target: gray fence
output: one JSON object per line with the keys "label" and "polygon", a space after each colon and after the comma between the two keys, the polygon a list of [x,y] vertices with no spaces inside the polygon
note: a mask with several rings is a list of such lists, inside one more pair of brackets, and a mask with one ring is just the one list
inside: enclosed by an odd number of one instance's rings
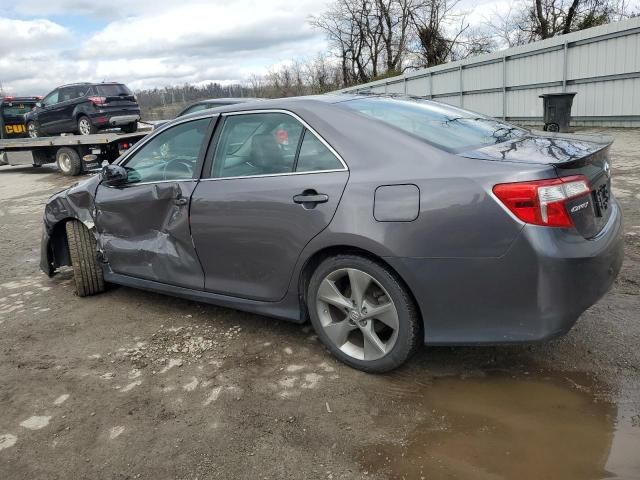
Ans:
{"label": "gray fence", "polygon": [[627,20],[481,56],[408,73],[403,75],[348,88],[341,91],[370,91],[380,93],[400,93],[422,96],[519,123],[538,124],[542,122],[542,101],[539,94],[559,92],[577,92],[573,108],[573,125],[622,126],[640,126],[640,17]]}

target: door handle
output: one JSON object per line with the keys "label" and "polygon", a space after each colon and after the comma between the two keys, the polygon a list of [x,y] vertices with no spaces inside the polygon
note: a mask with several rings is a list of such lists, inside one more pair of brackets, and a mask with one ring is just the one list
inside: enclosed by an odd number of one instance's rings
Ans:
{"label": "door handle", "polygon": [[296,195],[293,197],[293,201],[298,204],[311,204],[326,203],[329,199],[328,195],[320,193],[320,195],[314,191],[310,192],[305,192],[301,194]]}
{"label": "door handle", "polygon": [[177,197],[175,200],[175,204],[179,206],[182,206],[187,204],[188,203],[188,199],[185,197],[180,196],[182,197]]}

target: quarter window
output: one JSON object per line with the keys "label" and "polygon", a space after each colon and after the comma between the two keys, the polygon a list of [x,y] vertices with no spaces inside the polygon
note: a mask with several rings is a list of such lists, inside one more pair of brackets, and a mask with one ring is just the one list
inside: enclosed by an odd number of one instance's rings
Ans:
{"label": "quarter window", "polygon": [[202,145],[206,134],[210,119],[206,118],[180,124],[161,132],[137,151],[126,162],[123,166],[128,171],[128,183],[153,182],[169,180],[184,180],[193,178]]}
{"label": "quarter window", "polygon": [[306,129],[299,154],[296,171],[301,172],[317,171],[341,169],[342,165],[339,159],[310,131]]}

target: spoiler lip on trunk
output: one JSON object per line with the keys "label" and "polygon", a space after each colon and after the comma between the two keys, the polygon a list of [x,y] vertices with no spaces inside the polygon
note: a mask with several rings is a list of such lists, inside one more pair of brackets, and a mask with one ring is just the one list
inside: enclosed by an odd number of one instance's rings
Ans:
{"label": "spoiler lip on trunk", "polygon": [[528,134],[505,142],[484,146],[457,154],[463,157],[484,160],[556,166],[582,159],[593,155],[610,147],[614,140],[612,136],[606,135],[576,134],[567,134],[533,131]]}

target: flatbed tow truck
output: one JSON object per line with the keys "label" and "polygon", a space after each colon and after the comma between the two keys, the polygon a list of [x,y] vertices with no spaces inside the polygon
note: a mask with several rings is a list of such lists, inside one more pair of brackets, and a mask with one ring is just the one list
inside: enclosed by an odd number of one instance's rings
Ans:
{"label": "flatbed tow truck", "polygon": [[153,130],[150,128],[145,130],[140,130],[134,133],[109,132],[89,135],[69,135],[49,137],[5,139],[0,139],[0,165],[32,165],[37,168],[44,164],[56,162],[61,174],[72,176],[99,171],[104,161],[111,163],[134,144]]}

